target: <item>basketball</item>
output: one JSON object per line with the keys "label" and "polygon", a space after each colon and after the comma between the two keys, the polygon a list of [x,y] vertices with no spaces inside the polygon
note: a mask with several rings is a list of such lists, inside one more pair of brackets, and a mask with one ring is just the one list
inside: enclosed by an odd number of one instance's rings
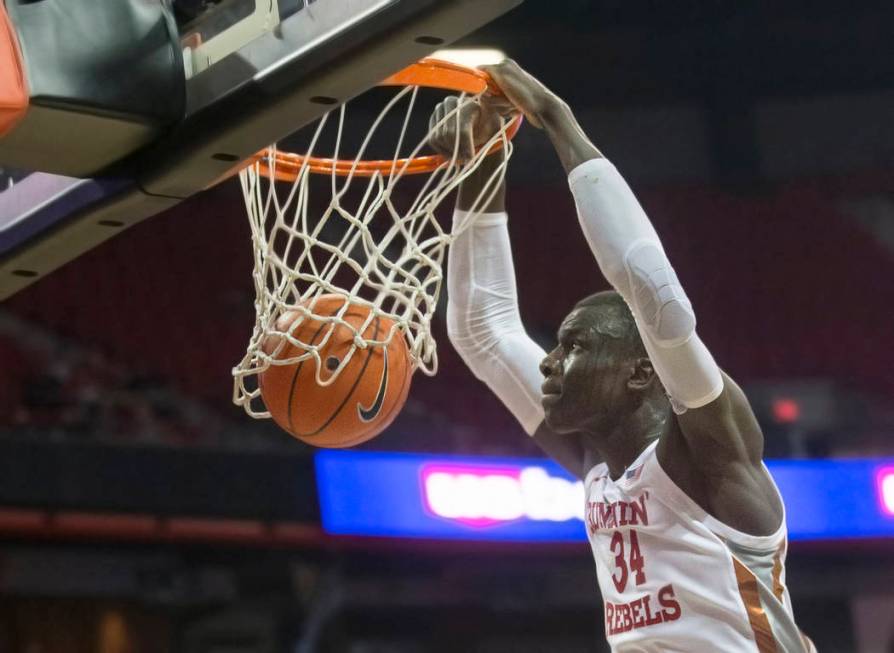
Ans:
{"label": "basketball", "polygon": [[[263,401],[275,422],[294,437],[313,446],[327,448],[345,448],[370,440],[390,425],[405,403],[410,385],[412,370],[408,349],[403,335],[397,332],[388,345],[358,348],[331,383],[321,386],[317,381],[317,363],[313,357],[291,365],[272,365],[258,376]],[[312,345],[322,343],[319,352],[322,367],[320,378],[325,382],[333,376],[353,347],[355,333],[344,324],[319,320],[291,310],[283,314],[276,322],[276,331],[287,332],[296,319],[303,321],[292,330],[293,339]],[[276,353],[281,337],[271,333],[263,342],[263,351],[279,360],[300,356],[305,350],[288,342]],[[335,316],[348,300],[340,295],[323,295],[317,299],[311,310],[318,316]],[[367,340],[385,340],[394,323],[389,317],[375,316],[360,335]],[[370,307],[351,302],[341,319],[359,331],[371,313]]]}

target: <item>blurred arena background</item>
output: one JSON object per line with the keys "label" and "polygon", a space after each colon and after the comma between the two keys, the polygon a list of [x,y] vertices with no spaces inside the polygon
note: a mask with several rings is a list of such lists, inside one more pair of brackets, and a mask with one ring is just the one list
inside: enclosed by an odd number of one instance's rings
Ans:
{"label": "blurred arena background", "polygon": [[[489,541],[485,528],[467,542],[454,536],[395,537],[382,530],[361,537],[325,527],[324,470],[314,450],[290,438],[269,422],[253,422],[230,403],[232,365],[241,358],[253,321],[249,231],[237,182],[229,181],[129,230],[0,304],[0,653],[230,653],[593,652],[606,650],[595,572],[585,540]],[[806,460],[870,460],[881,470],[877,485],[855,490],[844,472],[813,475],[825,494],[846,499],[787,507],[821,516],[824,527],[793,542],[788,568],[797,619],[822,652],[891,653],[894,644],[894,479],[894,354],[894,39],[894,4],[877,2],[742,3],[558,0],[525,4],[463,40],[458,46],[496,48],[515,58],[571,104],[598,146],[624,170],[653,220],[700,315],[700,333],[722,365],[745,386],[766,431],[768,458]],[[509,206],[523,316],[535,339],[548,346],[567,308],[583,295],[606,287],[577,228],[572,199],[544,135],[529,127],[520,132],[509,175]],[[432,460],[474,465],[475,456],[529,459],[541,455],[507,411],[467,370],[447,342],[442,311],[435,325],[442,368],[435,378],[416,375],[407,405],[392,427],[361,450],[424,453]],[[392,507],[368,506],[374,491],[358,483],[353,500],[384,523]],[[850,510],[876,512],[877,530],[848,530]],[[19,174],[0,170],[0,188]]]}

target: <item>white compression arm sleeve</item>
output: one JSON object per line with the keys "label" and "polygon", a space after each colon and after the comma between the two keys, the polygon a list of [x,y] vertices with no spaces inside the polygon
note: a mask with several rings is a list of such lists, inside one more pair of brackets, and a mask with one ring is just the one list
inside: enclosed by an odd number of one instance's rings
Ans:
{"label": "white compression arm sleeve", "polygon": [[[543,420],[540,363],[546,354],[525,332],[519,313],[514,269],[507,226],[507,213],[485,213],[457,237],[449,251],[447,282],[449,297],[447,312],[448,334],[451,342],[471,371],[490,388],[512,413],[529,435],[533,435]],[[454,225],[465,219],[467,215],[457,210],[454,215]]]}
{"label": "white compression arm sleeve", "polygon": [[664,251],[656,232],[630,188],[612,163],[602,157],[579,164],[569,175],[569,183],[574,196],[582,229],[604,275],[630,306],[649,357],[677,412],[706,405],[718,397],[723,389],[722,375],[713,358],[695,331],[696,321],[692,307]]}

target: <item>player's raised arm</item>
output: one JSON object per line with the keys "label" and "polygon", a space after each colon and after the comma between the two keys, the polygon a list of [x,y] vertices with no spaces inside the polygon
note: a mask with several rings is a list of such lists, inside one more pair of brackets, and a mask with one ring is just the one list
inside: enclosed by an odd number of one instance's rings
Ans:
{"label": "player's raised arm", "polygon": [[748,462],[755,467],[759,465],[763,448],[763,438],[743,393],[721,371],[696,332],[695,313],[668,259],[658,236],[635,196],[619,172],[588,139],[567,105],[511,60],[487,69],[509,99],[549,136],[568,175],[582,229],[603,274],[630,306],[650,359],[672,402],[694,462],[719,467],[724,462]]}
{"label": "player's raised arm", "polygon": [[[554,434],[544,422],[539,364],[546,354],[526,333],[519,314],[514,268],[507,225],[508,217],[505,207],[505,185],[501,186],[473,225],[458,236],[450,249],[447,274],[448,300],[447,316],[448,332],[451,342],[471,371],[491,389],[544,451],[576,476],[582,476],[586,473],[583,449],[578,437]],[[438,151],[450,157],[459,138],[459,157],[468,157],[474,148],[487,140],[500,126],[500,103],[465,106],[458,110],[458,98],[449,98],[439,105],[432,117],[430,144]],[[459,190],[454,220],[462,219],[498,166],[502,164],[504,153],[500,150],[489,156],[473,174],[464,181]]]}

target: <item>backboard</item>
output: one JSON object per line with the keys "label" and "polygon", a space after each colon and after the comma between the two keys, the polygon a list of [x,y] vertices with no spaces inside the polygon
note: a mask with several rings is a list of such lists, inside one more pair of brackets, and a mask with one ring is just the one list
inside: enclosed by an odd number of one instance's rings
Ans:
{"label": "backboard", "polygon": [[0,170],[0,301],[126,228],[215,184],[255,152],[285,137],[340,104],[364,92],[394,72],[473,31],[522,2],[516,0],[205,0],[185,3],[198,8],[180,26],[186,89],[186,114],[179,123],[157,135],[152,144],[135,152],[123,152],[120,161],[94,179],[79,179],[38,172],[27,174]]}

